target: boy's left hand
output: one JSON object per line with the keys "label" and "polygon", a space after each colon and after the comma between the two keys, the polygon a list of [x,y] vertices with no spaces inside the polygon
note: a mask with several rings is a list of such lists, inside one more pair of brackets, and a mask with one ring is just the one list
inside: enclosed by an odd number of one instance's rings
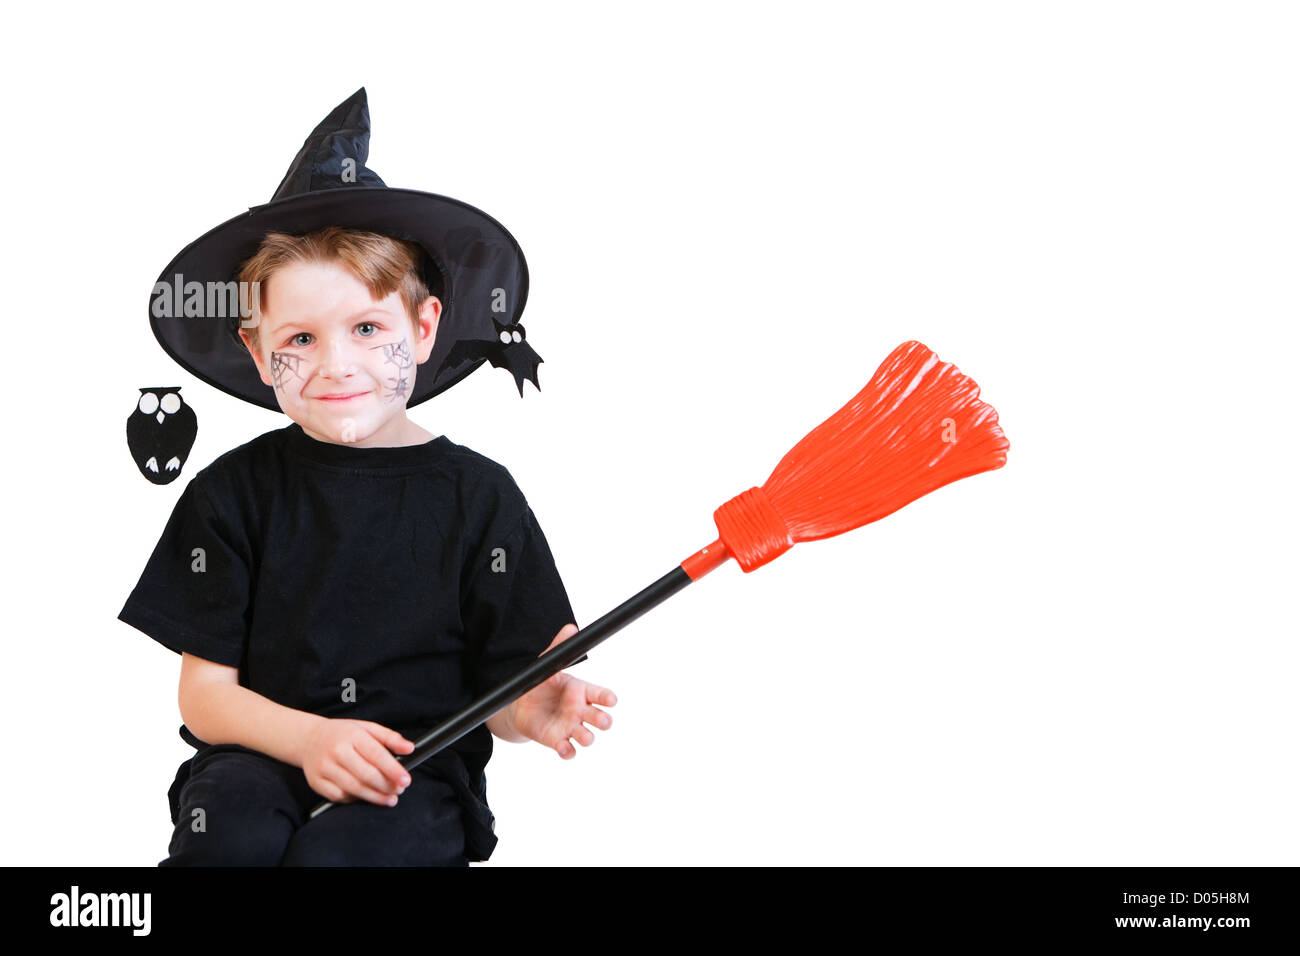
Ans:
{"label": "boy's left hand", "polygon": [[[571,759],[577,752],[570,742],[571,736],[585,747],[594,742],[594,735],[584,723],[606,731],[612,724],[612,717],[594,705],[614,706],[617,698],[612,691],[560,672],[552,676],[515,701],[513,716],[514,729],[526,737],[553,749],[564,759]],[[575,624],[568,624],[557,633],[547,651],[579,631]]]}

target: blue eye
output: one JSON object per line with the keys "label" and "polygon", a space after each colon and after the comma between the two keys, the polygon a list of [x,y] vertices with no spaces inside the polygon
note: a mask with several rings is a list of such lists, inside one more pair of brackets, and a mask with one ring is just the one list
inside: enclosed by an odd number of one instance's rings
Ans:
{"label": "blue eye", "polygon": [[290,340],[292,344],[303,346],[310,344],[310,342],[302,342],[298,340],[304,337],[311,338],[311,333],[299,333]]}
{"label": "blue eye", "polygon": [[364,337],[372,337],[378,330],[378,326],[373,323],[365,322],[357,326],[358,330],[369,327],[368,328],[375,330],[368,334],[362,333]]}

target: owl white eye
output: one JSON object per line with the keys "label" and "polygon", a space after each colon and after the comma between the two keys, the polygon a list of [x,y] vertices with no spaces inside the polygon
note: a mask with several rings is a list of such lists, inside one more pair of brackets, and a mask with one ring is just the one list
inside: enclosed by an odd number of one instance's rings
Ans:
{"label": "owl white eye", "polygon": [[154,393],[144,393],[139,400],[139,410],[146,415],[151,414],[159,408],[159,399]]}
{"label": "owl white eye", "polygon": [[500,341],[504,344],[508,345],[511,341],[511,337],[509,331],[503,330],[499,336]]}
{"label": "owl white eye", "polygon": [[516,330],[513,334],[513,340],[516,344],[523,340],[521,334]]}
{"label": "owl white eye", "polygon": [[166,393],[161,400],[161,408],[167,414],[174,414],[181,406],[181,401],[178,395],[174,393]]}

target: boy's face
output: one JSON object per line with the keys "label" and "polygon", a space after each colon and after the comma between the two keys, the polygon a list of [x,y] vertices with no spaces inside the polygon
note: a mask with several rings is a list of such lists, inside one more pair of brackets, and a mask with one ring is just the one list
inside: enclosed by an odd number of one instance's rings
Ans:
{"label": "boy's face", "polygon": [[339,262],[294,263],[275,271],[261,302],[259,350],[254,351],[247,331],[239,331],[255,360],[264,383],[274,388],[280,408],[310,436],[323,441],[375,446],[409,444],[411,425],[406,418],[406,404],[416,379],[416,366],[430,358],[442,304],[432,295],[422,305],[417,333],[397,291],[376,302],[365,285]]}

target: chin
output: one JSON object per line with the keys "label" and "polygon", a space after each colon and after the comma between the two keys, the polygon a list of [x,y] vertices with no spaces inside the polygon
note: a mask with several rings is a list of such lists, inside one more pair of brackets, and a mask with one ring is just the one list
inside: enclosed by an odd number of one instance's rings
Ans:
{"label": "chin", "polygon": [[341,416],[337,419],[324,423],[328,433],[338,442],[346,444],[355,444],[369,440],[379,428],[375,423],[366,419],[347,416]]}
{"label": "chin", "polygon": [[371,416],[362,416],[350,420],[345,416],[336,421],[329,423],[330,429],[329,433],[336,436],[336,440],[342,443],[363,443],[373,440],[379,433],[391,428],[400,431],[400,424],[397,420],[398,416],[394,415],[384,418],[377,419]]}
{"label": "chin", "polygon": [[302,414],[288,416],[305,431],[315,436],[321,436],[333,443],[350,444],[366,440],[375,430],[372,423],[358,419],[353,419],[341,415],[336,417]]}

